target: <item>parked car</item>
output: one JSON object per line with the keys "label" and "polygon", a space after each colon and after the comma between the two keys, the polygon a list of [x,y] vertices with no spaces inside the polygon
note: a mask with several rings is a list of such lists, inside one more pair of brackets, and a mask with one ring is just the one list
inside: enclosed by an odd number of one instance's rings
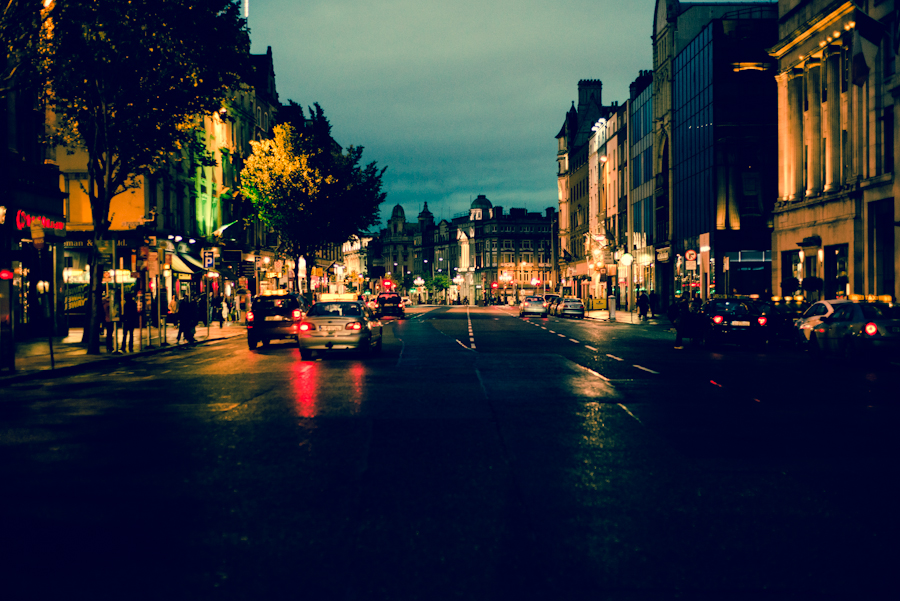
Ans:
{"label": "parked car", "polygon": [[556,315],[557,309],[560,302],[563,297],[559,296],[549,301],[548,307],[548,315]]}
{"label": "parked car", "polygon": [[298,327],[298,343],[301,359],[306,360],[312,358],[312,353],[336,350],[357,350],[365,353],[380,351],[382,347],[383,327],[380,321],[366,304],[355,299],[353,295],[323,294],[321,299],[311,307]]}
{"label": "parked car", "polygon": [[547,303],[542,296],[528,296],[521,302],[519,316],[524,317],[529,314],[536,314],[542,317],[547,317]]}
{"label": "parked car", "polygon": [[852,295],[850,301],[837,305],[833,313],[820,319],[819,323],[812,330],[810,340],[810,351],[816,354],[839,354],[849,359],[887,360],[900,358],[900,306],[889,301],[890,297],[880,297],[884,300],[869,301],[853,299]]}
{"label": "parked car", "polygon": [[794,328],[796,342],[805,348],[809,348],[809,344],[813,330],[821,321],[825,317],[832,315],[836,309],[842,304],[850,302],[849,299],[843,298],[839,299],[831,299],[819,301],[813,304],[795,321]]}
{"label": "parked car", "polygon": [[763,346],[768,340],[769,334],[767,325],[769,320],[747,297],[718,297],[709,300],[700,307],[699,318],[700,337],[707,346],[714,346],[724,343]]}
{"label": "parked car", "polygon": [[585,307],[581,299],[572,297],[565,297],[558,300],[556,307],[555,314],[560,317],[566,317],[564,316],[583,318],[585,314]]}
{"label": "parked car", "polygon": [[248,347],[251,351],[255,349],[260,341],[266,347],[272,339],[296,339],[299,325],[306,307],[304,299],[299,295],[282,290],[275,290],[263,292],[252,299],[251,306],[246,315]]}

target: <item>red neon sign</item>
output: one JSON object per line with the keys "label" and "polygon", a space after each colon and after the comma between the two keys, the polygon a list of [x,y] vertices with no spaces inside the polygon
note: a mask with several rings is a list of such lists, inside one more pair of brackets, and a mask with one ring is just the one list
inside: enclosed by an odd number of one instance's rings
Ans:
{"label": "red neon sign", "polygon": [[65,230],[65,222],[52,220],[44,216],[36,215],[31,215],[22,210],[18,210],[16,214],[16,226],[18,230],[24,230],[29,229],[34,221],[38,222],[44,229]]}

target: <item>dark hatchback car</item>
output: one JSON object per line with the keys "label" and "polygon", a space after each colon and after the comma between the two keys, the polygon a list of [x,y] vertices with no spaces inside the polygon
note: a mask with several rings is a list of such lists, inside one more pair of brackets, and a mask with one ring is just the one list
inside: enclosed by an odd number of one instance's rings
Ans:
{"label": "dark hatchback car", "polygon": [[769,333],[767,326],[769,319],[748,299],[730,298],[715,298],[706,302],[700,309],[699,316],[700,337],[707,346],[714,346],[724,343],[763,346],[768,341]]}
{"label": "dark hatchback car", "polygon": [[773,297],[767,300],[760,299],[751,301],[754,306],[767,320],[765,326],[768,330],[768,342],[790,346],[795,346],[797,337],[795,323],[811,305],[801,297]]}
{"label": "dark hatchback car", "polygon": [[252,299],[251,308],[246,315],[248,347],[252,350],[256,348],[260,341],[265,347],[271,340],[282,339],[297,339],[299,325],[302,320],[306,308],[305,302],[299,295],[280,290],[263,292]]}
{"label": "dark hatchback car", "polygon": [[375,300],[376,304],[374,311],[376,317],[380,319],[384,317],[394,317],[402,320],[405,316],[404,304],[399,293],[393,292],[383,292],[378,294]]}

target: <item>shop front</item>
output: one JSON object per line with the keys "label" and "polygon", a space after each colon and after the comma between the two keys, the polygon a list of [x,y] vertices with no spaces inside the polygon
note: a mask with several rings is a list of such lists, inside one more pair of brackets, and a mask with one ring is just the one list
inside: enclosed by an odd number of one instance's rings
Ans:
{"label": "shop front", "polygon": [[8,281],[8,307],[3,317],[5,334],[16,340],[66,334],[65,321],[62,317],[64,298],[63,271],[64,265],[62,249],[66,234],[64,215],[37,211],[12,205],[0,206],[0,240],[3,250],[2,267],[10,269],[11,277]]}

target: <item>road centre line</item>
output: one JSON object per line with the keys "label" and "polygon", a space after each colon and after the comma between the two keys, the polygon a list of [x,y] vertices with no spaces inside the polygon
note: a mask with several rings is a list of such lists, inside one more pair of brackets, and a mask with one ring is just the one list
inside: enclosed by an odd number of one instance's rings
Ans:
{"label": "road centre line", "polygon": [[588,372],[607,382],[610,382],[610,379],[606,377],[592,369],[586,367],[579,364],[575,364],[577,365]]}
{"label": "road centre line", "polygon": [[597,352],[598,350],[597,348],[587,345],[585,345],[585,348],[594,352]]}
{"label": "road centre line", "polygon": [[640,419],[631,412],[627,407],[620,403],[617,405],[622,408],[625,412],[633,418],[639,423],[643,425]]}
{"label": "road centre line", "polygon": [[569,341],[574,342],[572,343],[580,344],[580,341],[572,338],[569,338]]}
{"label": "road centre line", "polygon": [[644,371],[654,374],[659,375],[659,372],[650,369],[639,365],[633,365],[633,367],[635,367]]}
{"label": "road centre line", "polygon": [[567,336],[564,334],[559,333],[557,334],[560,338],[561,337],[565,338]]}
{"label": "road centre line", "polygon": [[618,357],[611,354],[607,354],[606,356],[618,361],[623,361],[623,359]]}

